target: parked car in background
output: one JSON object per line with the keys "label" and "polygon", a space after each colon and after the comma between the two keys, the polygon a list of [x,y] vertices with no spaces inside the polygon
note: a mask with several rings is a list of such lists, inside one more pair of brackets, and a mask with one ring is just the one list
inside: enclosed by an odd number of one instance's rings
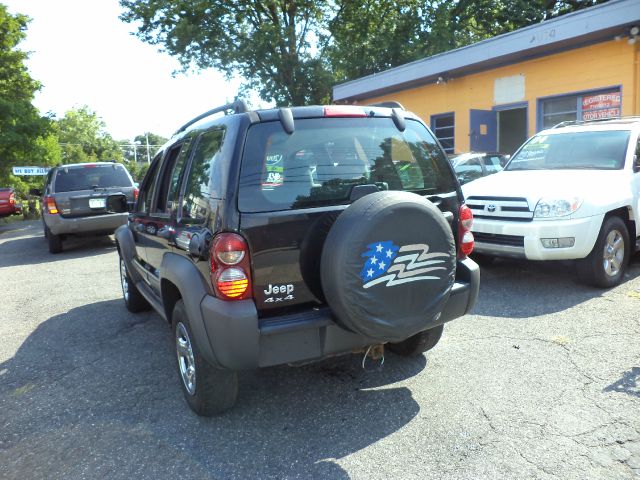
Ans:
{"label": "parked car in background", "polygon": [[109,210],[109,197],[113,195],[124,194],[128,203],[132,205],[136,200],[138,191],[129,173],[122,164],[108,162],[71,164],[55,167],[48,172],[43,191],[34,190],[30,193],[41,196],[41,208],[44,233],[51,253],[58,253],[62,251],[62,242],[69,235],[89,235],[112,234],[116,228],[127,222],[127,213],[115,213]]}
{"label": "parked car in background", "polygon": [[0,218],[9,216],[14,215],[19,215],[22,211],[21,205],[17,202],[14,189],[12,188],[0,188]]}
{"label": "parked car in background", "polygon": [[321,360],[331,356],[356,352],[380,359],[385,346],[402,356],[419,355],[438,344],[444,324],[465,314],[474,306],[479,287],[479,267],[466,256],[472,251],[471,216],[444,153],[433,134],[417,116],[398,107],[315,106],[249,111],[244,101],[212,109],[184,126],[155,157],[141,186],[140,197],[127,225],[116,230],[123,298],[128,309],[135,312],[152,307],[172,326],[178,375],[186,401],[198,415],[211,415],[232,407],[237,398],[239,370]]}
{"label": "parked car in background", "polygon": [[483,153],[477,152],[471,152],[454,156],[450,160],[460,184],[465,184],[476,179],[496,173],[502,170],[509,160],[510,156],[504,154],[487,152]]}
{"label": "parked car in background", "polygon": [[483,255],[520,257],[532,260],[575,260],[581,280],[599,287],[610,287],[620,283],[630,256],[636,249],[640,231],[640,120],[636,117],[567,125],[542,131],[527,141],[514,155],[503,171],[465,185],[463,189],[467,203],[474,213],[475,252]]}

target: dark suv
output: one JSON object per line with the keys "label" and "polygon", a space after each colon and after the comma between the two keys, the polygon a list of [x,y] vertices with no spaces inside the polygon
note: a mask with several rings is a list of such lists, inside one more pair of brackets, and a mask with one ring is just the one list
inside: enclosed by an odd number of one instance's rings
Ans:
{"label": "dark suv", "polygon": [[237,396],[237,370],[283,364],[309,362],[344,353],[382,354],[384,344],[401,355],[421,354],[438,343],[444,323],[466,314],[475,303],[479,286],[479,268],[467,256],[473,248],[472,217],[444,152],[428,128],[414,115],[397,106],[313,106],[252,111],[241,101],[206,112],[181,128],[154,159],[142,185],[138,200],[127,225],[116,230],[122,287],[127,308],[135,313],[151,306],[172,325],[181,384],[189,406],[200,415],[210,415],[233,406]]}
{"label": "dark suv", "polygon": [[127,214],[111,211],[108,202],[109,196],[124,194],[124,201],[133,204],[137,198],[138,190],[126,168],[121,164],[110,162],[67,164],[50,169],[46,177],[44,191],[33,189],[30,193],[41,197],[41,208],[44,233],[51,254],[62,252],[62,242],[68,235],[88,235],[111,234],[120,226],[127,222]]}

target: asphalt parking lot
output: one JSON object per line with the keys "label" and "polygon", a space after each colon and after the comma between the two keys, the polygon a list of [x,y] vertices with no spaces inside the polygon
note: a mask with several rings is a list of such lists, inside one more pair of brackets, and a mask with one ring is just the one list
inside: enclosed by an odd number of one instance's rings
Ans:
{"label": "asphalt parking lot", "polygon": [[0,232],[0,478],[194,478],[513,479],[627,479],[640,477],[640,260],[635,256],[622,286],[606,292],[577,284],[569,264],[501,262],[483,269],[481,295],[473,314],[449,324],[439,345],[425,356],[410,360],[388,355],[382,371],[362,371],[359,357],[349,356],[302,367],[279,367],[241,374],[239,404],[224,416],[206,419],[191,413],[183,399],[175,369],[171,338],[166,324],[155,313],[128,314],[121,299],[115,247],[110,237],[68,242],[62,255],[49,255],[38,222]]}

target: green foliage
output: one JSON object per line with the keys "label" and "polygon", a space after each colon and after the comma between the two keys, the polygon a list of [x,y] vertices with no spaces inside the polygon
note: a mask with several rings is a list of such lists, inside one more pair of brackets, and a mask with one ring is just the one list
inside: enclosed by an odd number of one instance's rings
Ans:
{"label": "green foliage", "polygon": [[62,152],[62,163],[77,163],[112,160],[122,162],[124,158],[120,144],[111,137],[105,130],[105,124],[89,107],[85,106],[66,112],[65,116],[56,122],[56,127],[58,139]]}
{"label": "green foliage", "polygon": [[248,89],[256,90],[263,99],[281,105],[298,105],[328,102],[333,84],[378,72],[421,58],[439,53],[606,1],[599,0],[363,0],[356,2],[349,0],[237,0],[232,2],[224,0],[120,0],[125,10],[121,20],[138,25],[138,37],[147,42],[159,46],[179,59],[184,69],[214,67],[230,77],[239,74],[247,80],[240,93]]}
{"label": "green foliage", "polygon": [[20,195],[25,195],[31,185],[39,184],[41,179],[29,177],[16,177],[12,175],[12,167],[17,165],[48,166],[55,164],[60,158],[59,149],[52,134],[52,123],[49,118],[41,117],[38,111],[32,104],[35,92],[40,89],[40,84],[31,78],[25,65],[28,54],[16,47],[25,38],[28,19],[25,15],[10,15],[6,7],[0,3],[0,186],[13,186]]}
{"label": "green foliage", "polygon": [[150,164],[146,163],[134,162],[127,162],[126,166],[132,177],[135,182],[141,183],[149,168]]}
{"label": "green foliage", "polygon": [[238,0],[233,2],[222,0],[121,0],[121,5],[127,9],[121,18],[125,21],[138,25],[138,36],[145,41],[157,45],[178,58],[185,69],[194,66],[198,68],[214,67],[230,76],[240,73],[247,81],[247,87],[254,89],[265,99],[279,104],[298,105],[323,102],[329,100],[332,78],[324,58],[321,44],[326,38],[326,25],[334,9],[334,2],[327,0],[286,0],[279,2],[271,0]]}
{"label": "green foliage", "polygon": [[[148,158],[152,159],[159,148],[165,144],[168,140],[165,137],[149,132],[135,136],[134,141],[124,140],[119,142],[121,148],[123,152],[125,162],[147,162]],[[148,140],[149,149],[147,151],[147,138]]]}
{"label": "green foliage", "polygon": [[427,53],[428,26],[425,21],[426,10],[422,0],[364,0],[357,2],[342,1],[341,8],[328,25],[332,40],[327,49],[327,54],[335,82],[345,81],[374,73],[424,57]]}

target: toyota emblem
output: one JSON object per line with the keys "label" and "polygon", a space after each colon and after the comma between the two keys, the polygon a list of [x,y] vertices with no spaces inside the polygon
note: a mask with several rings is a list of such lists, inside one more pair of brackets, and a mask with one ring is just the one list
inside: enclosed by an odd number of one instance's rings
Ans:
{"label": "toyota emblem", "polygon": [[496,206],[492,204],[488,205],[487,206],[487,211],[491,213],[495,212],[496,210]]}

